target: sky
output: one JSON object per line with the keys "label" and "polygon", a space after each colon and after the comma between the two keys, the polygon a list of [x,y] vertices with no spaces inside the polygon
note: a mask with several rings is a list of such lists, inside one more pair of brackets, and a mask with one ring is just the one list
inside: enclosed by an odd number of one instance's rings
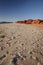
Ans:
{"label": "sky", "polygon": [[32,19],[43,19],[43,0],[0,0],[0,22],[3,21],[9,21],[10,23],[10,21],[14,22],[19,20]]}

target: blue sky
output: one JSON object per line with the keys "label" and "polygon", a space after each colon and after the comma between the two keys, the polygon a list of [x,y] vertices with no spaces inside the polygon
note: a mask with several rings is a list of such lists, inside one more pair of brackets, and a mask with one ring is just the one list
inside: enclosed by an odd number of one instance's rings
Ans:
{"label": "blue sky", "polygon": [[3,21],[15,21],[19,20],[32,19],[43,19],[43,0],[0,0],[0,22]]}

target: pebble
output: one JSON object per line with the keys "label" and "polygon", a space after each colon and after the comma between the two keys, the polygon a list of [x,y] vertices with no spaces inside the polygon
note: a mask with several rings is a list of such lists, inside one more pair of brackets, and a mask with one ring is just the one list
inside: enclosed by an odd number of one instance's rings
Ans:
{"label": "pebble", "polygon": [[36,60],[36,57],[34,56],[31,57],[35,60]]}
{"label": "pebble", "polygon": [[41,59],[41,63],[43,63],[43,56]]}
{"label": "pebble", "polygon": [[37,65],[41,65],[40,61],[39,63],[38,61]]}
{"label": "pebble", "polygon": [[37,57],[36,58],[36,53],[32,52],[32,57],[35,61]]}

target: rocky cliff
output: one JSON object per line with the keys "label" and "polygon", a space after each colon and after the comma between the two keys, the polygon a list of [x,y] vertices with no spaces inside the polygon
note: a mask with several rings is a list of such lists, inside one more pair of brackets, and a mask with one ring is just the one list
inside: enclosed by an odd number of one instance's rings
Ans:
{"label": "rocky cliff", "polygon": [[30,24],[43,24],[43,20],[37,19],[36,20],[28,19],[30,20],[18,21],[15,23],[19,23]]}

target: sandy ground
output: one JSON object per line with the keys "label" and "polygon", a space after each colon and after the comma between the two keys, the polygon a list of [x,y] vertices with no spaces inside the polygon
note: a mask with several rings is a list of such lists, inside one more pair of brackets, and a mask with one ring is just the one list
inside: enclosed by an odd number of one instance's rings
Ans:
{"label": "sandy ground", "polygon": [[0,24],[0,65],[43,65],[43,25],[34,25],[28,24],[30,25],[23,24],[11,23],[9,24]]}

